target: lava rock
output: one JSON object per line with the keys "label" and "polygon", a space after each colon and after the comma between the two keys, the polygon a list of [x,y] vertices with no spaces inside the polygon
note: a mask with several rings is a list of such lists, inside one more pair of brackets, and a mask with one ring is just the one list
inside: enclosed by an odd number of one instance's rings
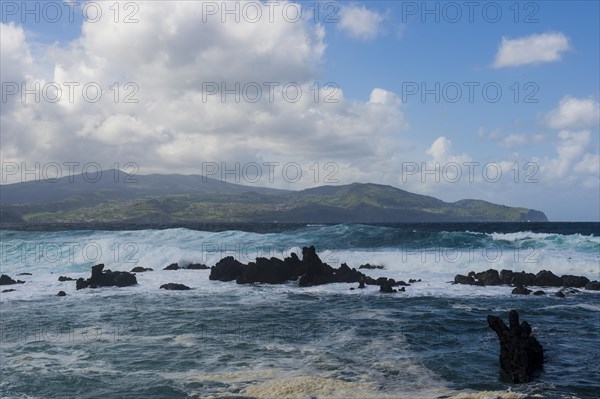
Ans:
{"label": "lava rock", "polygon": [[270,259],[260,257],[254,262],[250,262],[246,265],[242,265],[242,271],[235,281],[239,284],[266,283],[269,284],[280,284],[290,280],[292,273],[290,266],[286,262],[274,257]]}
{"label": "lava rock", "polygon": [[154,270],[151,268],[146,268],[139,266],[135,267],[129,272],[134,273],[138,273],[152,271]]}
{"label": "lava rock", "polygon": [[64,291],[59,291],[56,295],[56,296],[61,297],[63,297],[67,295]]}
{"label": "lava rock", "polygon": [[511,284],[513,277],[514,274],[513,271],[505,269],[502,269],[499,274],[499,278],[501,279],[504,284]]}
{"label": "lava rock", "polygon": [[179,267],[178,263],[173,263],[169,265],[162,270],[178,270],[179,268]]}
{"label": "lava rock", "polygon": [[72,281],[76,280],[70,277],[64,276],[60,276],[58,279],[59,282]]}
{"label": "lava rock", "polygon": [[194,263],[187,265],[186,269],[193,270],[206,270],[211,268],[204,264],[195,263]]}
{"label": "lava rock", "polygon": [[538,286],[551,287],[559,287],[563,286],[563,280],[559,277],[554,274],[551,271],[541,270],[535,277],[532,285]]}
{"label": "lava rock", "polygon": [[395,289],[393,289],[393,286],[390,281],[384,281],[380,286],[380,292],[389,293],[395,293],[398,291]]}
{"label": "lava rock", "polygon": [[454,284],[460,284],[475,285],[475,280],[473,276],[456,275],[454,279],[453,285]]}
{"label": "lava rock", "polygon": [[108,270],[103,272],[104,264],[99,264],[92,267],[92,273],[91,278],[87,279],[79,278],[76,282],[76,288],[77,290],[85,288],[94,288],[102,286],[113,286],[122,287],[136,285],[137,281],[135,275],[127,272],[115,272]]}
{"label": "lava rock", "polygon": [[1,293],[5,293],[17,291],[14,289],[6,289],[1,291],[3,292]]}
{"label": "lava rock", "polygon": [[513,289],[511,293],[513,294],[524,295],[529,295],[532,291],[528,289],[521,285],[519,285]]}
{"label": "lava rock", "polygon": [[20,284],[24,284],[24,282],[20,280],[14,280],[7,275],[2,274],[0,277],[0,285],[7,285]]}
{"label": "lava rock", "polygon": [[360,264],[359,269],[384,269],[384,266],[380,265],[372,265],[368,263],[367,264],[361,265]]}
{"label": "lava rock", "polygon": [[553,295],[560,298],[564,298],[567,296],[563,293],[565,292],[559,291],[557,292]]}
{"label": "lava rock", "polygon": [[160,286],[160,289],[171,290],[190,290],[191,288],[185,285],[176,283],[167,283],[169,284],[164,284]]}
{"label": "lava rock", "polygon": [[409,284],[412,284],[417,282],[421,282],[421,279],[409,279]]}
{"label": "lava rock", "polygon": [[532,293],[532,294],[537,296],[544,295],[545,295],[545,292],[542,290],[538,290]]}
{"label": "lava rock", "polygon": [[518,286],[520,285],[525,286],[529,286],[534,285],[533,282],[536,276],[535,274],[531,273],[526,273],[523,271],[519,273],[513,273],[512,278],[510,283],[513,285]]}
{"label": "lava rock", "polygon": [[361,280],[359,283],[358,289],[359,287],[359,289],[363,289],[365,288],[365,284],[364,280]]}
{"label": "lava rock", "polygon": [[600,282],[598,281],[592,281],[587,284],[586,283],[585,289],[588,290],[593,290],[597,291],[600,290]]}
{"label": "lava rock", "polygon": [[224,281],[231,281],[236,280],[240,276],[242,272],[242,268],[243,264],[236,260],[231,256],[229,256],[222,259],[212,268],[209,277],[210,280]]}
{"label": "lava rock", "polygon": [[33,273],[23,272],[22,273],[18,273],[17,276],[31,276],[32,274]]}
{"label": "lava rock", "polygon": [[560,277],[562,281],[562,285],[566,287],[583,288],[591,281],[589,279],[583,276],[568,275],[564,275]]}
{"label": "lava rock", "polygon": [[493,315],[488,315],[487,320],[488,324],[496,333],[500,342],[500,366],[503,373],[508,379],[514,383],[526,383],[532,381],[536,373],[542,369],[544,360],[543,348],[536,338],[531,335],[531,326],[525,321],[519,324],[519,313],[515,310],[511,310],[509,314],[509,327],[507,327],[501,318]]}
{"label": "lava rock", "polygon": [[504,284],[500,277],[498,271],[494,269],[489,269],[489,270],[475,274],[475,278],[477,279],[477,282],[483,285],[488,285],[492,286]]}

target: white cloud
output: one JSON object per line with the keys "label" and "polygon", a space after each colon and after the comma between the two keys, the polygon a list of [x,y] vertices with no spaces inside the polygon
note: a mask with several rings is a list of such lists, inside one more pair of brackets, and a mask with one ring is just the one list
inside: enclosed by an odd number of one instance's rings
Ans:
{"label": "white cloud", "polygon": [[503,37],[501,44],[497,52],[493,66],[496,68],[511,67],[523,65],[558,61],[561,59],[562,53],[570,49],[569,40],[562,32],[554,33],[534,34],[529,36],[513,39]]}
{"label": "white cloud", "polygon": [[548,113],[545,117],[545,124],[552,129],[572,129],[598,126],[600,122],[600,103],[591,99],[581,99],[567,96],[560,100],[559,106]]}
{"label": "white cloud", "polygon": [[339,10],[340,20],[337,27],[352,37],[363,40],[369,40],[374,38],[380,33],[380,25],[384,19],[384,16],[363,6],[349,5],[343,5]]}
{"label": "white cloud", "polygon": [[[3,106],[0,156],[6,161],[34,163],[49,161],[92,161],[109,168],[115,163],[136,162],[141,172],[200,173],[201,162],[303,162],[307,164],[332,162],[353,166],[337,174],[341,181],[351,182],[358,176],[383,167],[380,163],[395,153],[395,136],[407,126],[398,96],[384,89],[373,89],[368,102],[345,99],[341,88],[315,87],[325,49],[323,26],[303,20],[289,23],[277,12],[273,23],[267,17],[256,23],[222,23],[218,15],[201,24],[201,3],[184,1],[165,4],[157,2],[142,3],[138,24],[114,24],[109,17],[94,23],[84,23],[80,37],[62,48],[54,45],[41,52],[44,56],[33,60],[29,54],[27,37],[20,27],[2,24],[2,74],[10,72],[14,81],[51,82],[78,82],[73,103],[69,100],[66,86],[61,101],[53,104],[45,101],[21,103],[19,95]],[[82,101],[82,85],[95,81],[102,89],[102,98],[96,103]],[[210,95],[202,92],[208,82],[228,90],[240,87],[238,94],[227,94],[225,103],[221,101],[221,93]],[[242,89],[246,83],[262,89],[261,99],[256,102],[247,101]],[[290,96],[298,86],[302,93],[296,103],[283,98],[285,84],[291,84]],[[114,102],[114,81],[120,82],[119,101]],[[11,69],[10,60],[25,60],[23,64]],[[134,93],[135,103],[124,103],[125,96]],[[125,89],[126,82],[133,82],[139,90]],[[267,82],[275,82],[272,100]],[[307,179],[303,186],[314,186],[317,182]],[[110,3],[99,2],[98,6],[109,7]],[[270,15],[265,7],[263,15]]]}

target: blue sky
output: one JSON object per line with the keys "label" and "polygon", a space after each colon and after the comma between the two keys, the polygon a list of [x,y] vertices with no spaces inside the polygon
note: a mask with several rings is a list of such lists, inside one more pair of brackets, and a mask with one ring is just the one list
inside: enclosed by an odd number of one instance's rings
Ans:
{"label": "blue sky", "polygon": [[[387,184],[450,201],[471,197],[544,211],[551,220],[600,220],[599,111],[600,83],[600,2],[475,2],[472,17],[464,2],[404,2],[398,1],[340,2],[300,2],[303,19],[295,20],[282,16],[282,9],[295,11],[296,3],[241,2],[232,13],[224,15],[223,2],[111,2],[73,4],[75,19],[70,21],[67,6],[60,2],[30,2],[40,13],[22,16],[22,2],[2,2],[2,163],[25,168],[38,163],[94,162],[104,168],[133,162],[141,173],[168,172],[201,173],[206,162],[238,170],[240,183],[298,189],[329,183],[371,182]],[[21,83],[34,87],[56,81],[65,93],[64,82],[95,83],[104,90],[101,101],[92,103],[79,97],[53,102],[20,95]],[[264,88],[264,82],[279,82],[273,102],[264,95],[255,103],[242,93],[240,100],[220,92],[207,94],[207,86],[232,88],[250,83]],[[241,173],[245,165],[277,162],[275,178],[249,179]],[[326,91],[315,101],[311,88],[331,82],[340,90],[331,94],[336,103],[323,102]],[[293,103],[282,98],[281,87],[296,82],[303,90],[301,100]],[[299,165],[304,174],[298,181],[288,178],[278,170],[291,163]],[[2,184],[31,178],[3,169]],[[84,21],[82,7],[90,14],[102,8],[102,17],[95,22]],[[48,21],[54,14],[43,15],[59,5],[64,15],[56,21]],[[502,176],[496,181],[482,174],[500,167]],[[263,15],[251,21],[248,13],[259,7]],[[139,102],[126,104],[122,99],[129,93]],[[114,99],[113,83],[119,82],[119,100]],[[123,23],[127,14],[139,22]],[[324,179],[325,172],[334,172],[333,179]],[[423,87],[433,91],[421,97]],[[314,163],[322,173],[314,175]],[[115,22],[115,3],[120,12]],[[267,10],[274,11],[270,22]],[[497,87],[502,91],[495,101]]]}

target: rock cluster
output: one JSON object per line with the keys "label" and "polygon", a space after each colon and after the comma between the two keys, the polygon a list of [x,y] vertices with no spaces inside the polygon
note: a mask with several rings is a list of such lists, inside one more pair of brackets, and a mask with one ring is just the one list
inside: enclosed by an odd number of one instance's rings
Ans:
{"label": "rock cluster", "polygon": [[526,288],[527,286],[558,287],[583,288],[590,290],[600,290],[600,283],[596,281],[591,281],[584,276],[564,275],[559,277],[550,271],[544,270],[537,273],[515,272],[504,269],[499,272],[493,268],[489,270],[477,273],[471,272],[467,275],[456,275],[453,282],[455,284],[463,284],[483,286],[508,285],[516,287],[513,291],[514,294],[528,294],[532,292]]}
{"label": "rock cluster", "polygon": [[76,282],[76,288],[77,290],[85,288],[96,288],[102,286],[113,286],[122,287],[138,284],[135,275],[127,272],[114,272],[109,270],[103,271],[104,267],[104,264],[99,264],[92,267],[92,273],[91,278],[87,279],[79,278]]}

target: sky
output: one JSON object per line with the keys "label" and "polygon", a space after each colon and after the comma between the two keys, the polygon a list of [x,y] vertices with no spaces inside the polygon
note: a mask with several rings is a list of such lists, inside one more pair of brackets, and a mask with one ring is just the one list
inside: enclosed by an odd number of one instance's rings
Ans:
{"label": "sky", "polygon": [[2,97],[0,121],[1,184],[119,168],[130,174],[170,173],[201,174],[233,183],[299,190],[320,185],[365,182],[384,184],[450,201],[471,198],[544,211],[551,221],[600,221],[600,1],[452,2],[360,1],[241,1],[110,1],[1,1],[0,33]]}

